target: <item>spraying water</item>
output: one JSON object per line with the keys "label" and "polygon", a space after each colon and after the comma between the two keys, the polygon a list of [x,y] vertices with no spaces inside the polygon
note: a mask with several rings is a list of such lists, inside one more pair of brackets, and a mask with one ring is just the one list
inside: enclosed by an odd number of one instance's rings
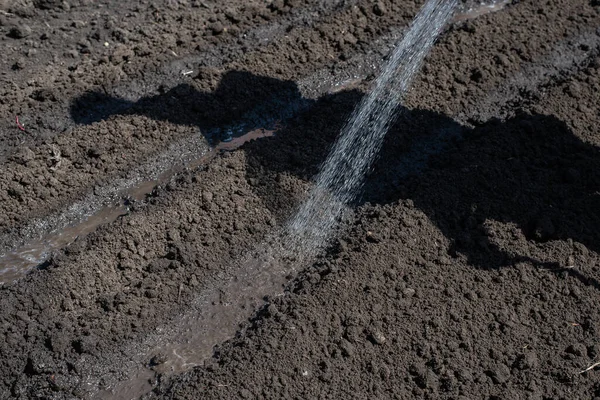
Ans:
{"label": "spraying water", "polygon": [[310,257],[326,244],[332,230],[346,205],[356,197],[362,186],[364,176],[372,164],[381,147],[383,139],[394,120],[396,109],[407,92],[415,75],[419,70],[425,58],[446,24],[450,20],[457,5],[457,0],[429,0],[417,15],[401,41],[396,47],[375,83],[371,92],[361,100],[341,132],[316,179],[315,185],[287,228],[292,245],[292,250],[295,254]]}

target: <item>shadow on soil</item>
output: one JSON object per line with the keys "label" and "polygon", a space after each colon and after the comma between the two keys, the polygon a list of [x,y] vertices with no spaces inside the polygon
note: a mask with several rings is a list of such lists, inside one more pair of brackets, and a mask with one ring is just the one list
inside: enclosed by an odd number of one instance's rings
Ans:
{"label": "shadow on soil", "polygon": [[159,94],[142,98],[134,102],[111,96],[105,92],[88,92],[73,101],[70,108],[71,117],[78,124],[91,124],[108,118],[114,115],[144,115],[156,120],[161,120],[181,125],[197,126],[212,145],[228,137],[236,137],[259,128],[274,129],[279,122],[288,119],[302,110],[308,108],[314,101],[303,98],[294,82],[259,76],[246,72],[233,71],[225,74],[214,92],[210,93],[198,91],[192,85],[184,83],[168,90],[159,87]]}
{"label": "shadow on soil", "polygon": [[[365,184],[362,196],[356,204],[384,204],[408,198],[428,216],[452,243],[450,255],[464,254],[472,265],[481,268],[500,268],[523,260],[559,273],[565,265],[539,262],[518,251],[505,252],[495,244],[486,223],[490,221],[513,224],[531,241],[571,240],[582,244],[593,251],[600,252],[600,149],[577,138],[565,123],[552,116],[523,114],[504,122],[493,120],[472,129],[460,125],[444,115],[424,110],[399,109],[397,119],[387,136],[381,154]],[[357,91],[345,91],[321,97],[318,101],[303,99],[294,82],[256,76],[243,72],[232,72],[225,75],[215,93],[201,93],[186,85],[181,85],[162,94],[131,103],[96,93],[87,94],[73,103],[72,116],[77,123],[89,123],[103,119],[114,113],[140,114],[174,123],[199,126],[210,140],[235,126],[237,135],[258,128],[272,128],[273,122],[286,121],[286,126],[273,137],[249,143],[243,147],[248,159],[247,179],[272,211],[282,219],[290,215],[297,199],[293,199],[285,175],[290,174],[309,180],[315,175],[348,116],[363,94]],[[600,290],[600,282],[569,268],[569,273]]]}
{"label": "shadow on soil", "polygon": [[[403,127],[397,125],[391,135],[366,187],[364,201],[385,203],[399,199],[412,199],[416,207],[422,210],[452,243],[450,255],[461,253],[467,256],[469,263],[480,268],[496,268],[513,265],[523,260],[561,274],[566,269],[564,263],[545,263],[529,258],[527,248],[510,247],[510,253],[499,248],[494,240],[511,241],[517,246],[518,241],[510,238],[494,237],[508,234],[495,232],[494,223],[515,225],[529,241],[542,242],[557,240],[577,242],[596,252],[600,252],[600,149],[577,138],[565,123],[552,116],[523,114],[504,122],[493,120],[472,129],[462,129],[462,139],[447,147],[431,158],[426,171],[399,181],[397,168],[405,152],[395,144],[402,135],[411,134],[411,128],[401,134]],[[569,273],[585,283],[600,289],[600,284],[597,280],[583,276],[576,269],[568,269]],[[422,112],[416,114],[435,138],[437,129],[425,122],[435,117],[424,117]]]}

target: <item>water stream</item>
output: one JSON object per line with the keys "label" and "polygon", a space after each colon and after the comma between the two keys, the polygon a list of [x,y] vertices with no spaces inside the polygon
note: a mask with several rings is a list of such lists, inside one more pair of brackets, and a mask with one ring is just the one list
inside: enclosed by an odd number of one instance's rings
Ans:
{"label": "water stream", "polygon": [[457,4],[457,0],[429,0],[417,15],[403,38],[390,55],[371,91],[361,100],[343,129],[316,179],[314,187],[287,227],[290,243],[290,251],[302,257],[312,257],[327,243],[331,232],[346,205],[356,197],[362,186],[365,175],[371,166],[381,147],[383,139],[397,114],[397,109],[410,87],[414,77],[419,70],[426,56],[447,23],[452,17]]}

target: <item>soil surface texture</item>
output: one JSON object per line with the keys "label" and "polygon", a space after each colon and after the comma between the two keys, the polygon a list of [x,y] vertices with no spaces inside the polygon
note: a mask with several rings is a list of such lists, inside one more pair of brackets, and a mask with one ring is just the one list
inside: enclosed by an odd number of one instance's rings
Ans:
{"label": "soil surface texture", "polygon": [[[252,255],[269,246],[303,200],[348,115],[366,93],[388,53],[425,1],[421,0],[164,0],[156,1],[0,0],[0,279],[0,399],[417,399],[600,399],[600,0],[500,1],[493,7],[461,10],[437,42],[404,101],[360,195],[343,216],[332,241],[318,257],[299,266],[276,256],[264,270],[252,268]],[[52,239],[67,229],[80,233],[62,242]],[[99,227],[90,233],[79,226],[83,220]]]}

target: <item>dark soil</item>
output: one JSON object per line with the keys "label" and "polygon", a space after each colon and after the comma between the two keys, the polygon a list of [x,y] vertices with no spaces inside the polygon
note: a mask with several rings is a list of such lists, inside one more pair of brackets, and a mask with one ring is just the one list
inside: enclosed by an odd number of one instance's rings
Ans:
{"label": "dark soil", "polygon": [[[204,365],[178,374],[157,373],[145,398],[350,398],[547,399],[600,398],[600,371],[587,368],[600,360],[600,167],[600,3],[593,0],[554,0],[546,2],[514,1],[500,11],[451,25],[436,45],[403,105],[361,194],[326,252],[290,279],[280,293],[264,293],[267,302],[241,321],[235,337],[219,344]],[[3,53],[0,80],[0,243],[2,251],[60,227],[53,216],[133,173],[135,168],[162,156],[173,143],[201,134],[209,144],[217,144],[228,126],[250,130],[280,126],[275,136],[248,143],[236,151],[220,153],[206,164],[179,172],[140,201],[130,201],[127,214],[56,252],[22,279],[0,286],[0,398],[86,399],[131,377],[130,363],[148,336],[175,321],[217,278],[286,222],[302,199],[336,135],[375,74],[370,59],[384,57],[396,34],[409,23],[423,1],[320,0],[116,2],[25,0],[0,3],[0,44]],[[142,360],[138,368],[160,364],[159,356]],[[32,232],[32,221],[53,221]]]}

